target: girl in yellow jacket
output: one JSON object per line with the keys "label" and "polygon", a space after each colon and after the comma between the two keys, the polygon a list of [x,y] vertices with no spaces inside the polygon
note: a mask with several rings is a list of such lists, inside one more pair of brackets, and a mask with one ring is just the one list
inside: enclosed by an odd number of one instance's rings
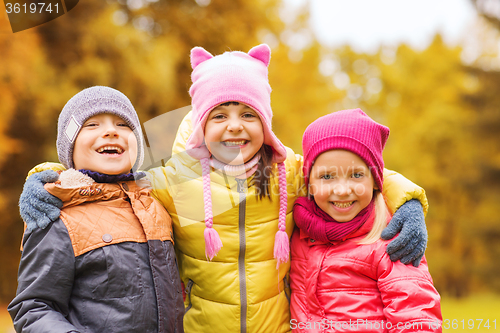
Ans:
{"label": "girl in yellow jacket", "polygon": [[[202,48],[196,47],[191,51],[192,85],[189,92],[192,98],[192,111],[181,124],[173,148],[173,156],[165,166],[150,170],[148,175],[153,187],[153,194],[164,206],[171,215],[180,274],[186,290],[184,328],[186,333],[237,333],[281,333],[290,331],[289,298],[289,238],[293,231],[292,207],[297,197],[305,195],[302,172],[302,157],[283,145],[274,134],[271,127],[272,112],[270,102],[271,87],[268,82],[268,68],[271,52],[267,45],[259,45],[247,52],[228,52],[214,57]],[[426,245],[426,235],[422,206],[427,210],[427,202],[423,190],[396,173],[386,171],[384,187],[390,208],[394,211],[403,204],[388,227],[389,239],[400,230],[401,221],[416,216],[422,217],[417,221],[406,220],[400,235],[392,244],[393,251],[406,244],[410,245],[394,253],[395,258],[418,265]]]}

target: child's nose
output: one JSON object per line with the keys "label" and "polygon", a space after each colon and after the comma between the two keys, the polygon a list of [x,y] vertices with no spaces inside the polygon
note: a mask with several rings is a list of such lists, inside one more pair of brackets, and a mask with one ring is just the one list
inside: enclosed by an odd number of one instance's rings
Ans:
{"label": "child's nose", "polygon": [[231,132],[235,132],[242,131],[243,129],[243,125],[239,119],[230,119],[228,125],[227,130]]}
{"label": "child's nose", "polygon": [[335,195],[340,196],[344,196],[349,195],[353,192],[352,191],[351,183],[348,181],[342,180],[344,181],[339,181],[338,183],[334,185],[334,187],[333,191]]}
{"label": "child's nose", "polygon": [[105,128],[104,136],[107,137],[118,137],[118,132],[115,126],[110,125]]}

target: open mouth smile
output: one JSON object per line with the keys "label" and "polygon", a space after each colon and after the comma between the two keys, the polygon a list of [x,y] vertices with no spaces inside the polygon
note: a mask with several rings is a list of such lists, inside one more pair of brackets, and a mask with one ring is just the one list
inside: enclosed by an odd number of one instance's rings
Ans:
{"label": "open mouth smile", "polygon": [[99,153],[100,154],[122,154],[124,151],[124,149],[118,146],[115,146],[108,145],[101,147],[95,151]]}
{"label": "open mouth smile", "polygon": [[229,147],[242,146],[249,142],[249,140],[240,140],[236,141],[223,141],[221,142],[223,146]]}
{"label": "open mouth smile", "polygon": [[332,202],[333,205],[339,208],[347,208],[353,205],[354,203],[354,201],[350,201],[352,202]]}

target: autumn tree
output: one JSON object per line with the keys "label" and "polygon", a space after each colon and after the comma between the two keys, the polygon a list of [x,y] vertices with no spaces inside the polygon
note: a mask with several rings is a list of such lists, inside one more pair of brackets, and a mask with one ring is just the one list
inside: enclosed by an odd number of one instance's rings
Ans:
{"label": "autumn tree", "polygon": [[480,16],[486,21],[480,28],[476,37],[482,51],[477,58],[466,67],[466,73],[473,79],[473,83],[480,88],[474,91],[470,91],[463,94],[467,107],[474,111],[476,116],[471,125],[478,157],[475,162],[479,175],[474,194],[478,213],[474,220],[480,222],[471,229],[473,234],[481,239],[483,244],[483,259],[478,272],[483,278],[486,283],[496,291],[500,293],[500,266],[497,259],[500,255],[500,206],[497,201],[500,196],[500,152],[499,148],[500,136],[500,113],[498,108],[500,101],[500,67],[498,62],[499,54],[497,45],[500,41],[500,13],[498,9],[499,2],[490,0],[472,0]]}

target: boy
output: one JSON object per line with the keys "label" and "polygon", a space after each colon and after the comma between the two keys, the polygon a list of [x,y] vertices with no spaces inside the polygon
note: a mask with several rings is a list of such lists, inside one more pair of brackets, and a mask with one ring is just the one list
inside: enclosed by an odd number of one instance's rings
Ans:
{"label": "boy", "polygon": [[92,87],[82,91],[69,100],[59,116],[57,146],[59,161],[68,169],[61,173],[57,183],[47,184],[44,188],[64,202],[60,218],[44,229],[26,230],[23,240],[23,250],[19,270],[17,295],[8,307],[17,332],[183,332],[182,324],[184,309],[179,275],[173,245],[171,218],[165,210],[150,194],[150,190],[141,187],[135,182],[145,174],[130,172],[138,169],[143,160],[143,141],[138,117],[128,98],[118,91],[107,87]]}

